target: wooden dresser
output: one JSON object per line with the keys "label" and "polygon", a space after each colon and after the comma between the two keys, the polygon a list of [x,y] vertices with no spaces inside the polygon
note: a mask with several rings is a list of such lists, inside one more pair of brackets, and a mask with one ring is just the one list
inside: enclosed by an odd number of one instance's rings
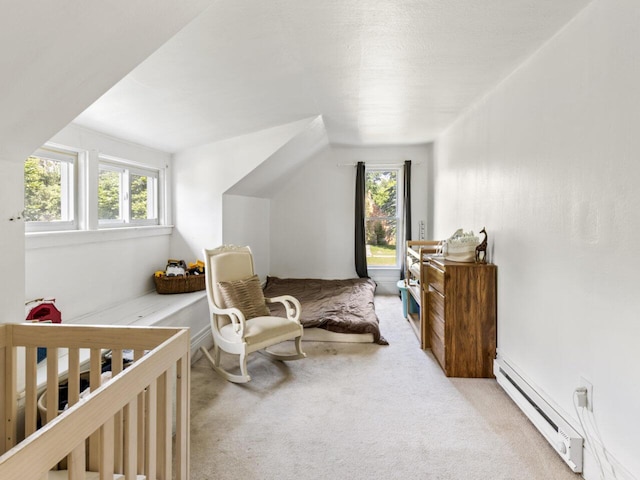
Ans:
{"label": "wooden dresser", "polygon": [[423,270],[422,298],[423,348],[429,346],[448,377],[493,377],[493,362],[496,352],[496,266],[491,264],[462,263],[447,261],[440,257],[426,257],[422,266]]}

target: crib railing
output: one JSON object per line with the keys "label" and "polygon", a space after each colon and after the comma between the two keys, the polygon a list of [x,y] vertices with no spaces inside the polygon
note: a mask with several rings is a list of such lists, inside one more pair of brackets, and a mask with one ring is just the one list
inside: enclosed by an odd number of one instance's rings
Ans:
{"label": "crib railing", "polygon": [[[139,474],[150,480],[189,480],[189,389],[190,345],[188,329],[149,327],[125,327],[28,324],[0,324],[0,461],[0,479],[46,480],[51,469],[66,469],[68,480],[85,480],[87,471],[98,472],[100,480],[111,479],[118,473],[127,480],[137,479]],[[59,350],[67,348],[69,409],[58,413],[58,386],[61,375],[58,365]],[[84,348],[90,352],[88,373],[91,393],[81,399],[79,394],[81,370],[87,372],[80,360]],[[46,385],[37,384],[37,347],[46,347]],[[113,378],[100,385],[104,350],[112,350]],[[46,414],[39,426],[37,398],[46,387]],[[123,370],[124,350],[134,350],[134,362]],[[25,438],[18,442],[18,432],[23,430]],[[175,442],[173,420],[175,411]],[[18,387],[23,382],[24,390]]]}

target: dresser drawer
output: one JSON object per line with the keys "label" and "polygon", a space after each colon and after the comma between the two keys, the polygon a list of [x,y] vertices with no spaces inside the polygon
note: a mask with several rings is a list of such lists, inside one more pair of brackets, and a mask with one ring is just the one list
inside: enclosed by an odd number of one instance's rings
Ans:
{"label": "dresser drawer", "polygon": [[445,347],[443,339],[437,336],[434,329],[430,329],[429,336],[430,334],[430,344],[432,352],[443,369],[446,369],[445,360]]}
{"label": "dresser drawer", "polygon": [[438,269],[431,265],[427,265],[427,278],[428,284],[432,286],[436,290],[444,295],[444,287],[445,275],[443,271]]}
{"label": "dresser drawer", "polygon": [[[429,294],[428,309],[429,317],[434,316],[432,317],[438,318],[443,324],[445,319],[444,311],[444,307],[445,297],[439,292],[430,286],[428,296]],[[440,335],[444,338],[444,332]]]}
{"label": "dresser drawer", "polygon": [[[445,325],[443,317],[438,315],[431,309],[429,312],[429,327],[434,333],[437,336],[444,342],[445,336]],[[430,301],[430,306],[432,303]]]}
{"label": "dresser drawer", "polygon": [[434,355],[443,368],[445,368],[445,339],[444,306],[445,298],[430,285],[428,296],[428,332],[431,348]]}

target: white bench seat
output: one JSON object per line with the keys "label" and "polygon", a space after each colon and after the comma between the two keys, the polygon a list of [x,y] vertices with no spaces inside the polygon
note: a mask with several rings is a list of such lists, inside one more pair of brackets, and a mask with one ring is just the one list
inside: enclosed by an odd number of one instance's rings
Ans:
{"label": "white bench seat", "polygon": [[[191,342],[192,362],[196,359],[195,354],[202,345],[209,349],[212,344],[209,322],[208,304],[205,290],[190,293],[163,295],[152,292],[125,302],[71,319],[63,319],[64,324],[89,325],[151,326],[189,327],[191,331]],[[67,350],[61,349],[58,359],[58,369],[61,379],[65,378],[68,368]],[[37,377],[39,386],[43,385],[46,378],[46,359],[37,365]],[[89,351],[84,349],[80,351],[80,358],[83,363],[89,361]],[[25,388],[20,380],[18,388]]]}
{"label": "white bench seat", "polygon": [[205,290],[196,292],[168,295],[163,295],[153,292],[116,305],[83,315],[64,322],[71,324],[94,325],[110,325],[127,326],[131,325],[142,326],[196,326],[185,324],[189,322],[180,313],[186,310],[200,306],[204,307],[204,316],[201,323],[208,326],[208,309]]}

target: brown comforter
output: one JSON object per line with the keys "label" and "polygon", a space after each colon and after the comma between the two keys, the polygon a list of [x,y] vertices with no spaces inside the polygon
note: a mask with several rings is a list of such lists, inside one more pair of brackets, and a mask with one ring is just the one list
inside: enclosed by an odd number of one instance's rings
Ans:
{"label": "brown comforter", "polygon": [[[373,280],[365,278],[338,280],[304,279],[283,279],[275,277],[268,277],[264,292],[265,297],[275,297],[281,295],[291,295],[299,300],[302,307],[301,322],[304,327],[316,327],[339,333],[373,333],[374,342],[384,345],[389,344],[380,334],[379,323],[374,306],[374,294],[376,285]],[[284,308],[281,303],[268,304],[272,314],[284,316]]]}

